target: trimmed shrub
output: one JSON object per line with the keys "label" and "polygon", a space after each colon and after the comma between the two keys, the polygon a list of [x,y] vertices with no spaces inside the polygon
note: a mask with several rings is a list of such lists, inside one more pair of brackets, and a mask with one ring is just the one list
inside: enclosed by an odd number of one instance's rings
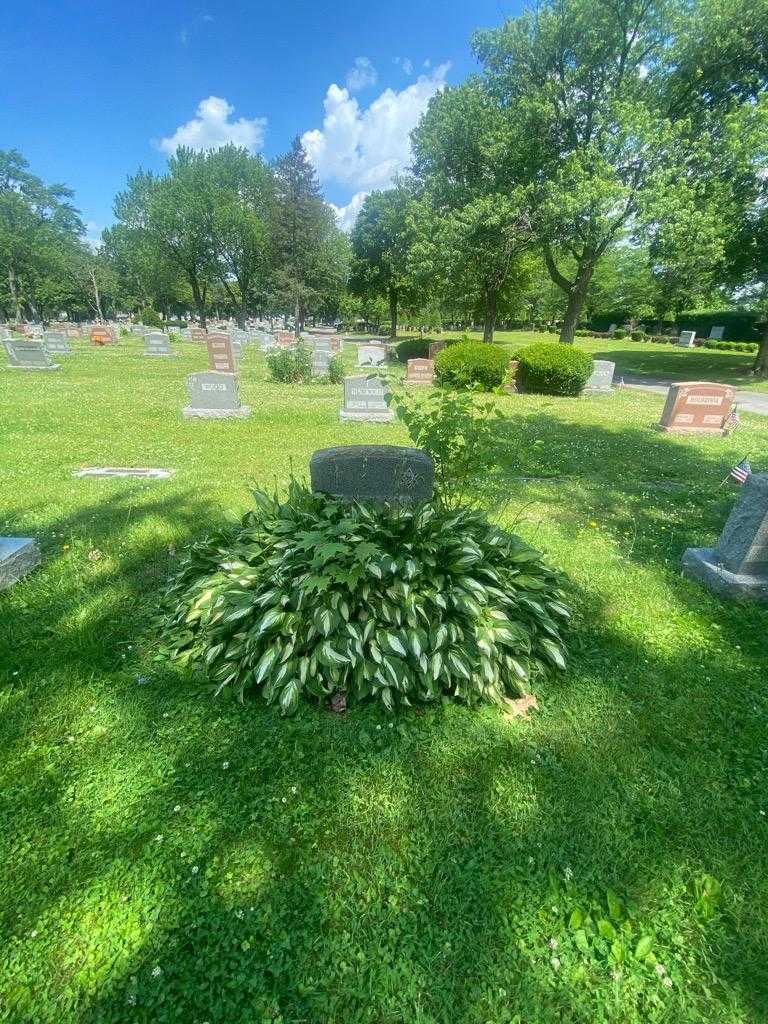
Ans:
{"label": "trimmed shrub", "polygon": [[537,393],[568,396],[578,396],[591,375],[594,361],[591,355],[574,346],[558,343],[537,343],[522,349],[517,356],[519,363],[518,378],[524,391]]}
{"label": "trimmed shrub", "polygon": [[638,329],[632,331],[630,336],[632,341],[639,342],[645,341],[647,336],[645,331]]}
{"label": "trimmed shrub", "polygon": [[613,333],[613,337],[617,339],[622,339],[626,337],[627,331],[622,327],[617,327]]}
{"label": "trimmed shrub", "polygon": [[467,388],[478,384],[483,390],[490,391],[502,384],[510,355],[503,349],[493,344],[466,340],[459,342],[444,349],[437,354],[435,361],[435,371],[438,384],[461,388]]}
{"label": "trimmed shrub", "polygon": [[700,342],[701,347],[707,349],[723,351],[730,351],[754,353],[759,346],[758,342],[727,341],[703,339]]}
{"label": "trimmed shrub", "polygon": [[427,358],[428,356],[430,342],[426,339],[412,338],[408,338],[398,343],[395,348],[398,361],[406,364],[409,359],[420,358]]}
{"label": "trimmed shrub", "polygon": [[235,524],[194,545],[166,593],[165,653],[204,670],[218,693],[227,690],[240,697],[251,688],[289,715],[303,694],[320,701],[340,691],[353,701],[373,698],[390,711],[402,704],[438,700],[443,693],[472,706],[519,694],[525,684],[566,665],[562,628],[569,615],[556,573],[518,537],[490,524],[483,513],[466,509],[440,511],[430,503],[413,509],[354,504],[313,492],[294,481],[286,501],[255,491],[256,507]]}
{"label": "trimmed shrub", "polygon": [[141,323],[148,327],[153,327],[160,328],[164,325],[160,314],[150,307],[144,307],[140,312]]}

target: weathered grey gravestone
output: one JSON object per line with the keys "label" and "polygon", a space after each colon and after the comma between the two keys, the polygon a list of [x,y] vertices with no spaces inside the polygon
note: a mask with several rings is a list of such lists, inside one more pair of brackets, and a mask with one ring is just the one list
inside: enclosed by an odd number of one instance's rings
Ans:
{"label": "weathered grey gravestone", "polygon": [[425,452],[414,448],[385,445],[337,447],[316,451],[311,458],[310,473],[312,490],[352,500],[382,503],[415,504],[432,500],[435,467],[432,458]]}
{"label": "weathered grey gravestone", "polygon": [[360,376],[344,378],[344,405],[340,412],[340,420],[345,421],[391,422],[394,418],[394,411],[389,409],[386,399],[389,393],[389,389],[385,381],[377,376]]}
{"label": "weathered grey gravestone", "polygon": [[725,328],[722,326],[712,326],[710,330],[709,339],[712,340],[722,340],[723,338]]}
{"label": "weathered grey gravestone", "polygon": [[609,395],[613,394],[612,384],[615,370],[615,363],[607,360],[594,360],[593,371],[582,392],[582,396],[590,396]]}
{"label": "weathered grey gravestone", "polygon": [[680,347],[684,347],[689,348],[694,347],[696,332],[688,330],[689,331],[681,331],[679,337],[677,345]]}
{"label": "weathered grey gravestone", "polygon": [[41,564],[41,556],[37,543],[31,538],[7,537],[0,537],[0,591],[11,586],[24,576]]}
{"label": "weathered grey gravestone", "polygon": [[385,362],[387,355],[387,351],[384,345],[363,345],[358,348],[358,366],[378,366]]}
{"label": "weathered grey gravestone", "polygon": [[334,356],[330,348],[321,348],[315,347],[311,354],[311,371],[313,376],[327,376],[329,371],[330,364]]}
{"label": "weathered grey gravestone", "polygon": [[683,553],[682,566],[684,574],[701,582],[716,595],[732,600],[748,601],[755,600],[768,601],[768,473],[750,475],[742,486],[738,500],[725,525],[715,549],[689,548]]}
{"label": "weathered grey gravestone", "polygon": [[60,365],[52,362],[43,342],[24,339],[13,339],[3,341],[8,355],[11,367],[30,370],[60,370]]}
{"label": "weathered grey gravestone", "polygon": [[71,348],[68,339],[64,331],[46,331],[43,336],[43,340],[45,347],[49,354],[62,355],[71,355]]}
{"label": "weathered grey gravestone", "polygon": [[171,347],[170,339],[165,333],[154,331],[145,334],[145,356],[160,356],[167,357],[175,355]]}
{"label": "weathered grey gravestone", "polygon": [[207,418],[247,418],[250,414],[250,407],[240,405],[238,379],[236,375],[214,371],[190,374],[187,379],[190,399],[189,405],[183,409],[183,415],[188,418],[194,417]]}

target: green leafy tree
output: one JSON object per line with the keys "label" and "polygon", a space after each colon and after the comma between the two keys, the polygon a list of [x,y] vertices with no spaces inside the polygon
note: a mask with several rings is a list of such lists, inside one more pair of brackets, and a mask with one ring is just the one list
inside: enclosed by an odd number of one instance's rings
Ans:
{"label": "green leafy tree", "polygon": [[458,89],[448,89],[434,97],[413,135],[414,169],[420,180],[419,199],[411,205],[415,239],[411,244],[409,261],[415,278],[441,282],[445,296],[459,296],[465,307],[481,306],[485,341],[492,342],[503,292],[524,269],[523,255],[532,245],[533,237],[528,208],[528,189],[524,181],[522,164],[515,158],[519,148],[512,140],[507,122],[480,82],[474,79]]}
{"label": "green leafy tree", "polygon": [[399,302],[407,293],[410,282],[408,272],[408,256],[412,238],[409,214],[412,191],[411,185],[400,180],[394,187],[385,191],[374,191],[366,197],[351,234],[352,256],[350,287],[355,295],[371,297],[385,297],[389,308],[389,335],[394,339],[397,335]]}

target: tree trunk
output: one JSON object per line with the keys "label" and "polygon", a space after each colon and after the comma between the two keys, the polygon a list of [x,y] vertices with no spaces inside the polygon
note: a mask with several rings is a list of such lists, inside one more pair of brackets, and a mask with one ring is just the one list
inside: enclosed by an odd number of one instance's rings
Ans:
{"label": "tree trunk", "polygon": [[483,336],[483,342],[492,343],[496,324],[497,314],[498,289],[490,286],[485,292],[485,314]]}
{"label": "tree trunk", "polygon": [[196,275],[190,273],[189,280],[201,328],[206,331],[207,325],[204,300],[200,290]]}
{"label": "tree trunk", "polygon": [[101,303],[101,299],[95,272],[93,268],[89,268],[89,272],[94,294],[94,302],[98,320],[103,322],[104,318]]}
{"label": "tree trunk", "polygon": [[397,338],[397,332],[398,294],[396,289],[390,287],[389,294],[390,324],[390,330],[389,337],[393,339]]}
{"label": "tree trunk", "polygon": [[15,318],[18,323],[22,318],[22,313],[17,279],[13,268],[9,267],[8,272],[9,288],[15,311]]}
{"label": "tree trunk", "polygon": [[301,328],[300,324],[301,314],[300,301],[298,293],[295,298],[294,311],[294,334],[296,338],[300,338]]}
{"label": "tree trunk", "polygon": [[570,344],[574,343],[575,331],[584,303],[587,291],[594,269],[594,263],[584,263],[579,269],[576,279],[568,292],[568,301],[559,339],[561,343]]}
{"label": "tree trunk", "polygon": [[763,378],[768,377],[768,323],[767,321],[763,333],[753,366],[752,373],[756,376]]}

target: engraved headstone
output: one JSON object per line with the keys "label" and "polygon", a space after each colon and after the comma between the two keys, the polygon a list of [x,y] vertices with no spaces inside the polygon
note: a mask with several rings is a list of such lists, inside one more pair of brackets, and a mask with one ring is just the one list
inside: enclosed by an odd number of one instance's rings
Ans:
{"label": "engraved headstone", "polygon": [[38,566],[41,562],[41,555],[37,544],[33,538],[11,537],[0,537],[0,591],[7,589]]}
{"label": "engraved headstone", "polygon": [[613,392],[612,383],[615,370],[615,363],[605,360],[594,360],[593,371],[582,392],[582,395],[587,396],[611,395]]}
{"label": "engraved headstone", "polygon": [[608,334],[612,337],[613,337],[618,326],[616,323],[611,323],[608,329]]}
{"label": "engraved headstone", "polygon": [[407,365],[405,383],[416,385],[429,385],[433,384],[435,377],[435,368],[433,359],[418,359],[412,359],[407,361]]}
{"label": "engraved headstone", "polygon": [[376,344],[374,345],[361,345],[358,349],[358,366],[377,366],[381,365],[385,362],[387,355],[386,346]]}
{"label": "engraved headstone", "polygon": [[689,548],[683,553],[682,566],[684,574],[701,582],[717,595],[732,600],[755,600],[768,601],[768,473],[753,474],[747,478],[740,490],[738,499],[728,518],[715,548]]}
{"label": "engraved headstone", "polygon": [[231,340],[228,335],[220,333],[208,335],[206,339],[209,359],[209,366],[211,370],[231,374],[237,373],[237,361]]}
{"label": "engraved headstone", "polygon": [[10,367],[29,370],[59,370],[61,365],[53,363],[43,341],[22,338],[20,339],[6,339],[3,343],[7,353]]}
{"label": "engraved headstone", "polygon": [[430,360],[434,360],[437,354],[447,346],[447,342],[443,341],[430,342],[428,353]]}
{"label": "engraved headstone", "polygon": [[369,501],[377,503],[418,504],[432,500],[435,468],[432,458],[425,452],[414,448],[385,445],[357,445],[338,447],[316,451],[311,458],[310,473],[312,490],[355,501]]}
{"label": "engraved headstone", "polygon": [[52,330],[44,333],[43,340],[46,350],[53,355],[71,355],[71,348],[67,337],[63,330]]}
{"label": "engraved headstone", "polygon": [[187,379],[189,395],[189,405],[183,409],[183,415],[188,418],[196,417],[203,418],[228,418],[233,417],[244,418],[250,416],[250,407],[240,405],[238,379],[234,374],[212,371],[190,374]]}
{"label": "engraved headstone", "polygon": [[710,340],[722,340],[723,338],[725,328],[722,326],[712,326],[710,330],[709,337]]}
{"label": "engraved headstone", "polygon": [[205,343],[207,336],[207,331],[201,327],[193,326],[189,328],[189,336],[191,341],[199,343]]}
{"label": "engraved headstone", "polygon": [[93,327],[90,331],[90,337],[91,343],[95,346],[102,347],[110,343],[112,339],[110,332],[104,327]]}
{"label": "engraved headstone", "polygon": [[731,414],[735,390],[727,385],[705,382],[682,382],[670,386],[658,428],[666,432],[681,433],[715,433],[724,434],[728,428],[726,422]]}
{"label": "engraved headstone", "polygon": [[161,332],[151,331],[145,335],[145,348],[144,355],[158,357],[168,357],[176,354],[172,351],[169,336]]}
{"label": "engraved headstone", "polygon": [[340,420],[345,421],[391,422],[394,418],[394,411],[389,408],[386,400],[389,394],[387,383],[376,375],[348,377],[344,381],[344,405],[340,412]]}
{"label": "engraved headstone", "polygon": [[678,346],[681,347],[692,348],[694,345],[696,335],[695,331],[688,330],[686,331],[681,331],[678,340]]}

